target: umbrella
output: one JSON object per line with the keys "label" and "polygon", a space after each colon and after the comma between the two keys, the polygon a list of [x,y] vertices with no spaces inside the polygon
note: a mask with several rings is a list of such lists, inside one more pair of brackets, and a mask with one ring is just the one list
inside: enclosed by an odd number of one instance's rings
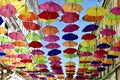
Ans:
{"label": "umbrella", "polygon": [[51,62],[54,61],[60,61],[62,59],[58,56],[51,56],[47,59],[50,60]]}
{"label": "umbrella", "polygon": [[63,34],[62,39],[67,40],[74,40],[78,39],[78,36],[72,33],[69,33],[64,35]]}
{"label": "umbrella", "polygon": [[82,47],[78,49],[82,52],[91,52],[95,49],[91,47]]}
{"label": "umbrella", "polygon": [[2,51],[0,51],[0,56],[5,56],[6,54]]}
{"label": "umbrella", "polygon": [[87,15],[94,16],[102,16],[106,14],[107,13],[107,9],[106,11],[103,7],[99,6],[93,6],[89,8],[88,8],[86,12]]}
{"label": "umbrella", "polygon": [[116,15],[120,15],[120,7],[114,7],[109,11],[112,13]]}
{"label": "umbrella", "polygon": [[[32,59],[21,59],[20,62],[25,63],[32,63]],[[27,66],[26,69],[28,68]],[[33,67],[32,65],[31,67]]]}
{"label": "umbrella", "polygon": [[115,15],[115,14],[110,13],[105,17],[109,20],[117,20],[115,21],[120,20],[120,16],[119,15]]}
{"label": "umbrella", "polygon": [[36,67],[45,69],[46,67],[47,69],[47,65],[43,64],[37,64]]}
{"label": "umbrella", "polygon": [[36,61],[35,59],[34,64],[46,64],[48,62],[46,60],[42,60]]}
{"label": "umbrella", "polygon": [[37,49],[36,50],[32,50],[31,54],[36,55],[43,55],[45,53],[41,50]]}
{"label": "umbrella", "polygon": [[120,20],[113,20],[105,19],[103,22],[103,24],[111,26],[113,26],[120,23]]}
{"label": "umbrella", "polygon": [[86,26],[85,27],[82,31],[83,32],[88,32],[97,30],[99,27],[98,25],[94,24],[90,24]]}
{"label": "umbrella", "polygon": [[[7,32],[7,31],[4,27],[0,27],[0,34],[6,34]],[[0,20],[0,22],[1,22],[1,21]]]}
{"label": "umbrella", "polygon": [[50,43],[45,46],[45,47],[49,49],[56,49],[60,47],[60,45],[56,43]]}
{"label": "umbrella", "polygon": [[59,15],[57,12],[52,12],[45,11],[41,12],[39,15],[38,13],[39,18],[46,19],[47,20],[51,19],[55,19],[60,16]]}
{"label": "umbrella", "polygon": [[11,39],[7,36],[3,35],[5,36],[0,36],[0,42],[11,42]]}
{"label": "umbrella", "polygon": [[77,54],[64,54],[64,57],[67,58],[73,58],[77,57]]}
{"label": "umbrella", "polygon": [[13,41],[11,44],[15,46],[22,47],[26,46],[27,44],[27,43],[21,40],[15,40],[17,41]]}
{"label": "umbrella", "polygon": [[101,71],[100,72],[105,70],[105,67],[99,67],[98,66],[97,71]]}
{"label": "umbrella", "polygon": [[95,45],[96,44],[95,40],[91,40],[87,41],[89,40],[85,40],[80,43],[82,45],[80,46],[87,47],[91,47]]}
{"label": "umbrella", "polygon": [[84,9],[83,8],[80,4],[75,3],[64,3],[62,6],[62,7],[65,13],[66,12],[79,12]]}
{"label": "umbrella", "polygon": [[76,63],[71,61],[68,62],[67,63],[66,61],[65,66],[76,65]]}
{"label": "umbrella", "polygon": [[21,20],[30,21],[38,19],[38,17],[34,12],[30,12],[26,14],[21,14],[17,17]]}
{"label": "umbrella", "polygon": [[44,46],[38,41],[33,41],[28,44],[30,46],[28,47],[36,48],[40,48]]}
{"label": "umbrella", "polygon": [[108,44],[106,43],[102,43],[98,45],[97,44],[97,48],[102,49],[108,48],[112,47]]}
{"label": "umbrella", "polygon": [[79,56],[91,56],[93,54],[90,52],[83,52],[79,53]]}
{"label": "umbrella", "polygon": [[46,34],[53,35],[59,32],[57,28],[58,27],[52,26],[45,26],[42,30],[43,33]]}
{"label": "umbrella", "polygon": [[31,59],[31,56],[28,54],[24,54],[26,53],[22,54],[18,54],[17,57],[23,59]]}
{"label": "umbrella", "polygon": [[111,49],[111,50],[116,51],[120,51],[120,43],[119,46],[113,46]]}
{"label": "umbrella", "polygon": [[110,36],[106,36],[102,38],[99,40],[99,41],[103,43],[112,42],[114,41],[114,38]]}
{"label": "umbrella", "polygon": [[51,12],[55,12],[62,11],[63,13],[63,10],[60,5],[54,2],[50,1],[49,2],[45,2],[39,5],[39,8],[45,11]]}
{"label": "umbrella", "polygon": [[59,64],[59,66],[62,62],[57,59],[53,59],[50,63],[52,65]]}
{"label": "umbrella", "polygon": [[93,56],[96,58],[104,58],[107,57],[103,54],[94,54]]}
{"label": "umbrella", "polygon": [[98,50],[93,51],[95,52],[93,53],[98,54],[102,55],[107,54],[107,51],[100,49]]}
{"label": "umbrella", "polygon": [[75,24],[71,24],[67,25],[66,27],[64,27],[63,31],[66,32],[73,32],[79,29],[79,26]]}
{"label": "umbrella", "polygon": [[3,49],[14,49],[15,47],[15,46],[9,43],[4,43],[6,44],[1,44],[0,47]]}
{"label": "umbrella", "polygon": [[113,64],[114,62],[110,59],[104,59],[103,63],[106,64]]}
{"label": "umbrella", "polygon": [[25,21],[24,23],[23,21],[23,24],[25,28],[25,29],[30,30],[39,30],[41,26],[35,23],[31,22],[29,22]]}
{"label": "umbrella", "polygon": [[82,37],[82,39],[87,40],[91,40],[96,38],[96,35],[91,33],[86,33],[88,34],[84,34]]}
{"label": "umbrella", "polygon": [[86,56],[88,57],[84,56],[83,58],[83,56],[79,58],[81,64],[82,63],[90,63],[91,59],[91,57]]}
{"label": "umbrella", "polygon": [[1,7],[0,8],[0,15],[4,16],[5,17],[13,17],[17,12],[16,8],[11,4],[6,4],[8,5],[5,5]]}
{"label": "umbrella", "polygon": [[19,53],[28,53],[30,50],[28,48],[22,47],[17,47],[19,48],[15,48],[15,51]]}
{"label": "umbrella", "polygon": [[47,59],[46,58],[46,56],[42,55],[35,55],[37,56],[33,56],[32,59],[35,61],[39,61]]}
{"label": "umbrella", "polygon": [[34,32],[32,33],[28,33],[26,36],[27,39],[30,40],[35,41],[43,39],[42,38],[42,36]]}
{"label": "umbrella", "polygon": [[85,15],[85,17],[84,15],[82,19],[85,21],[86,21],[93,22],[91,21],[95,22],[103,19],[105,17],[103,16],[95,16]]}
{"label": "umbrella", "polygon": [[7,49],[3,50],[7,55],[16,55],[16,51],[12,49]]}
{"label": "umbrella", "polygon": [[110,59],[113,58],[118,58],[118,56],[112,55],[107,55],[108,60],[110,57]]}
{"label": "umbrella", "polygon": [[0,25],[4,22],[1,16],[0,19]]}
{"label": "umbrella", "polygon": [[55,35],[47,35],[49,36],[45,36],[44,39],[46,41],[51,42],[55,42],[59,40],[59,37]]}
{"label": "umbrella", "polygon": [[73,47],[78,45],[78,43],[73,41],[67,41],[63,43],[63,46],[69,47]]}
{"label": "umbrella", "polygon": [[57,55],[61,53],[61,51],[57,49],[52,49],[54,50],[50,50],[48,53],[49,56],[53,56]]}
{"label": "umbrella", "polygon": [[24,36],[21,32],[10,32],[8,35],[11,39],[16,40],[24,40],[25,37]]}
{"label": "umbrella", "polygon": [[66,49],[62,52],[69,54],[73,54],[78,51],[74,48],[68,48]]}
{"label": "umbrella", "polygon": [[100,31],[100,32],[102,35],[111,36],[116,34],[115,30],[107,28]]}
{"label": "umbrella", "polygon": [[83,0],[65,0],[65,2],[77,3],[85,1]]}
{"label": "umbrella", "polygon": [[108,54],[111,55],[116,56],[120,56],[120,52],[118,51],[109,51]]}
{"label": "umbrella", "polygon": [[61,21],[62,21],[66,23],[73,23],[77,21],[78,19],[79,21],[79,15],[75,13],[66,12],[66,14],[65,12],[63,16],[62,14]]}

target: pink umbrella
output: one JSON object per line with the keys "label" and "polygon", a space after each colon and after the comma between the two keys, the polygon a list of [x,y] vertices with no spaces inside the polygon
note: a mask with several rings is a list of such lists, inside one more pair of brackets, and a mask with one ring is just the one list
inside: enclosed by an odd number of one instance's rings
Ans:
{"label": "pink umbrella", "polygon": [[9,32],[9,36],[11,39],[18,40],[24,40],[25,37],[24,36],[21,32],[11,32],[10,34]]}
{"label": "pink umbrella", "polygon": [[59,40],[59,37],[55,35],[47,35],[49,36],[45,36],[44,39],[46,41],[51,42],[55,42]]}
{"label": "pink umbrella", "polygon": [[120,51],[120,47],[116,47],[114,45],[111,49],[111,50],[116,51]]}
{"label": "pink umbrella", "polygon": [[4,51],[3,50],[0,46],[0,51]]}
{"label": "pink umbrella", "polygon": [[114,30],[107,28],[100,31],[100,32],[102,35],[111,36],[115,34],[116,34],[115,30]]}
{"label": "pink umbrella", "polygon": [[6,44],[1,44],[0,47],[3,49],[14,49],[15,47],[15,46],[9,43],[4,43]]}
{"label": "pink umbrella", "polygon": [[116,15],[120,15],[120,7],[115,7],[111,9],[110,12]]}
{"label": "pink umbrella", "polygon": [[79,26],[75,24],[70,24],[66,26],[63,30],[65,32],[73,32],[79,29]]}
{"label": "pink umbrella", "polygon": [[47,65],[43,64],[37,64],[36,67],[45,69],[46,68],[47,70]]}
{"label": "pink umbrella", "polygon": [[36,49],[37,50],[32,50],[31,54],[36,55],[41,55],[45,54],[42,50]]}
{"label": "pink umbrella", "polygon": [[55,12],[62,11],[63,13],[63,10],[60,5],[54,2],[50,1],[51,2],[46,2],[39,5],[39,8],[45,11],[51,12]]}
{"label": "pink umbrella", "polygon": [[52,65],[53,65],[57,64],[59,65],[63,62],[60,61],[53,61],[49,63]]}
{"label": "pink umbrella", "polygon": [[102,55],[100,54],[94,54],[94,57],[99,58],[105,58],[106,57],[103,53]]}
{"label": "pink umbrella", "polygon": [[13,65],[8,65],[6,66],[10,69],[15,69],[17,67]]}
{"label": "pink umbrella", "polygon": [[25,54],[20,54],[16,55],[19,57],[17,58],[26,59],[31,59],[31,56],[29,54],[23,53]]}
{"label": "pink umbrella", "polygon": [[17,55],[6,55],[6,57],[11,58],[18,58]]}
{"label": "pink umbrella", "polygon": [[0,8],[0,15],[4,16],[5,17],[13,17],[17,12],[16,8],[11,4],[6,4],[8,5],[5,5],[1,7]]}
{"label": "pink umbrella", "polygon": [[45,46],[45,47],[49,49],[55,49],[60,47],[60,45],[56,43],[50,43]]}
{"label": "pink umbrella", "polygon": [[93,54],[90,52],[82,52],[78,55],[81,56],[91,56]]}

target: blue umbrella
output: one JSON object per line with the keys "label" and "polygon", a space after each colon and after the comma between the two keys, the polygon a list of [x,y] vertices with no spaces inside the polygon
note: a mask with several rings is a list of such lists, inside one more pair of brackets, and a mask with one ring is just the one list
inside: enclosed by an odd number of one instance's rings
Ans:
{"label": "blue umbrella", "polygon": [[48,52],[49,57],[50,56],[54,56],[57,55],[61,53],[61,51],[57,49],[54,49]]}
{"label": "blue umbrella", "polygon": [[6,54],[2,51],[0,51],[0,56],[5,56]]}
{"label": "blue umbrella", "polygon": [[118,56],[112,55],[107,55],[107,58],[113,58],[111,59],[118,58]]}
{"label": "blue umbrella", "polygon": [[68,34],[63,35],[62,39],[67,40],[74,40],[78,39],[78,36],[72,33],[68,33]]}
{"label": "blue umbrella", "polygon": [[108,64],[102,63],[102,66],[110,66],[112,64]]}
{"label": "blue umbrella", "polygon": [[87,25],[82,31],[83,32],[88,32],[96,30],[100,27],[99,26],[94,24],[89,24],[91,25]]}
{"label": "blue umbrella", "polygon": [[102,62],[96,61],[92,61],[91,64],[100,64]]}
{"label": "blue umbrella", "polygon": [[3,20],[1,16],[0,19],[0,26],[3,22]]}
{"label": "blue umbrella", "polygon": [[102,49],[108,48],[112,47],[108,44],[106,43],[102,43],[98,45],[97,44],[97,48]]}
{"label": "blue umbrella", "polygon": [[96,69],[99,71],[104,71],[105,69],[105,67],[100,67]]}

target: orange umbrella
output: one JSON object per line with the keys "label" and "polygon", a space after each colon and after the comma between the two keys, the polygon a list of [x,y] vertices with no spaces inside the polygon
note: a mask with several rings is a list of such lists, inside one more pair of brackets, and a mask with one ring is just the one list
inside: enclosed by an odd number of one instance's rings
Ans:
{"label": "orange umbrella", "polygon": [[48,59],[48,60],[53,61],[58,61],[62,59],[58,56],[50,56]]}
{"label": "orange umbrella", "polygon": [[26,46],[27,43],[21,40],[17,40],[13,42],[12,41],[12,45],[20,47],[22,47]]}
{"label": "orange umbrella", "polygon": [[45,26],[42,30],[43,33],[46,34],[52,35],[58,33],[59,32],[57,28],[54,26]]}
{"label": "orange umbrella", "polygon": [[114,41],[114,38],[109,36],[108,36],[101,38],[99,41],[103,43],[112,42]]}
{"label": "orange umbrella", "polygon": [[103,63],[108,64],[113,64],[114,62],[110,59],[104,59]]}
{"label": "orange umbrella", "polygon": [[7,31],[4,27],[0,27],[0,34],[4,34],[8,32]]}
{"label": "orange umbrella", "polygon": [[117,42],[113,45],[116,47],[120,47],[120,40],[119,42]]}
{"label": "orange umbrella", "polygon": [[63,46],[69,47],[73,47],[78,45],[78,43],[73,41],[67,41],[63,43]]}
{"label": "orange umbrella", "polygon": [[30,21],[38,19],[38,17],[34,12],[30,12],[27,14],[21,14],[17,17],[22,20]]}

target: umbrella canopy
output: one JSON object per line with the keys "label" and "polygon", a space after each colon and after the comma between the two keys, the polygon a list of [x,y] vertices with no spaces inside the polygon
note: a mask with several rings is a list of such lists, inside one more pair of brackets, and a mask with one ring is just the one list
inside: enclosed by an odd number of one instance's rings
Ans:
{"label": "umbrella canopy", "polygon": [[15,47],[15,46],[9,43],[5,43],[7,44],[1,44],[0,47],[3,49],[14,49]]}
{"label": "umbrella canopy", "polygon": [[107,36],[111,36],[116,34],[115,30],[107,28],[102,30],[101,29],[100,33]]}
{"label": "umbrella canopy", "polygon": [[108,44],[106,43],[102,43],[98,45],[97,44],[97,48],[102,49],[108,48],[112,47]]}
{"label": "umbrella canopy", "polygon": [[70,61],[71,62],[67,62],[66,61],[65,66],[76,65],[74,62]]}
{"label": "umbrella canopy", "polygon": [[103,7],[99,6],[93,6],[89,8],[88,9],[86,12],[87,15],[94,16],[103,16],[107,13],[107,9],[106,11]]}
{"label": "umbrella canopy", "polygon": [[8,5],[5,5],[1,7],[0,8],[0,15],[4,16],[5,17],[13,17],[17,12],[16,8],[11,4],[6,4]]}
{"label": "umbrella canopy", "polygon": [[1,16],[0,19],[0,25],[4,22]]}
{"label": "umbrella canopy", "polygon": [[13,41],[11,44],[15,46],[21,47],[25,47],[27,44],[27,43],[21,40],[15,40],[17,41]]}
{"label": "umbrella canopy", "polygon": [[18,54],[17,57],[23,59],[31,59],[31,56],[28,54]]}
{"label": "umbrella canopy", "polygon": [[50,43],[45,46],[45,47],[49,49],[56,49],[60,47],[60,45],[56,43]]}
{"label": "umbrella canopy", "polygon": [[112,42],[114,41],[114,38],[110,36],[106,36],[102,38],[99,40],[99,41],[103,43]]}
{"label": "umbrella canopy", "polygon": [[93,54],[90,52],[83,52],[79,53],[79,56],[91,56]]}
{"label": "umbrella canopy", "polygon": [[28,53],[30,50],[28,48],[22,47],[17,47],[19,48],[15,48],[15,51],[19,53]]}
{"label": "umbrella canopy", "polygon": [[86,33],[88,34],[84,34],[82,37],[82,39],[87,40],[91,40],[96,38],[96,35],[91,33]]}
{"label": "umbrella canopy", "polygon": [[75,13],[66,12],[66,14],[65,12],[63,16],[62,14],[61,21],[62,21],[66,23],[73,23],[77,21],[78,19],[79,21],[79,15]]}
{"label": "umbrella canopy", "polygon": [[120,41],[116,42],[115,42],[114,46],[116,47],[120,47]]}
{"label": "umbrella canopy", "polygon": [[68,48],[66,49],[62,52],[69,54],[73,54],[77,52],[78,51],[74,48]]}
{"label": "umbrella canopy", "polygon": [[78,36],[77,35],[72,33],[69,33],[64,35],[63,34],[62,39],[67,40],[74,40],[78,39]]}
{"label": "umbrella canopy", "polygon": [[[7,32],[7,31],[4,27],[0,27],[0,34],[6,34]],[[0,22],[1,22],[1,21],[0,20]]]}
{"label": "umbrella canopy", "polygon": [[62,7],[65,13],[66,12],[79,12],[84,9],[83,8],[80,4],[75,3],[64,3],[62,6]]}
{"label": "umbrella canopy", "polygon": [[30,30],[39,30],[41,26],[35,23],[31,22],[29,22],[25,21],[24,23],[23,21],[23,24],[25,28],[25,29]]}
{"label": "umbrella canopy", "polygon": [[51,62],[54,61],[60,61],[62,59],[58,56],[51,56],[47,59],[50,60]]}
{"label": "umbrella canopy", "polygon": [[120,51],[120,44],[119,42],[119,46],[113,46],[111,49],[111,50],[116,51]]}
{"label": "umbrella canopy", "polygon": [[16,55],[16,51],[11,49],[7,49],[3,50],[7,55]]}
{"label": "umbrella canopy", "polygon": [[38,19],[38,17],[34,12],[30,12],[26,14],[21,14],[17,17],[21,20],[30,21]]}
{"label": "umbrella canopy", "polygon": [[34,50],[32,50],[31,54],[36,55],[41,55],[45,54],[42,50],[38,49]]}
{"label": "umbrella canopy", "polygon": [[0,36],[0,42],[11,42],[11,39],[7,36],[3,35],[5,36]]}
{"label": "umbrella canopy", "polygon": [[115,15],[115,14],[110,13],[105,17],[109,20],[117,20],[115,21],[120,20],[120,16],[119,15]]}
{"label": "umbrella canopy", "polygon": [[55,35],[47,35],[49,36],[45,36],[44,39],[46,41],[51,42],[55,42],[59,40],[59,37]]}
{"label": "umbrella canopy", "polygon": [[95,40],[84,40],[86,41],[82,41],[81,44],[80,42],[81,46],[86,47],[91,47],[95,45],[96,44]]}
{"label": "umbrella canopy", "polygon": [[24,36],[21,32],[10,32],[8,35],[11,39],[16,40],[24,40],[25,37]]}
{"label": "umbrella canopy", "polygon": [[79,26],[75,24],[71,24],[67,25],[66,27],[64,27],[63,31],[66,32],[73,32],[79,29]]}
{"label": "umbrella canopy", "polygon": [[30,33],[26,34],[26,38],[29,40],[35,41],[43,39],[42,38],[42,36],[34,32],[32,33]]}
{"label": "umbrella canopy", "polygon": [[45,26],[42,30],[43,33],[46,34],[53,35],[59,32],[57,28],[58,27],[52,26]]}
{"label": "umbrella canopy", "polygon": [[2,51],[0,51],[0,56],[5,56],[7,54]]}
{"label": "umbrella canopy", "polygon": [[57,59],[53,60],[49,63],[52,65],[59,64],[59,66],[62,62]]}
{"label": "umbrella canopy", "polygon": [[112,13],[116,15],[120,15],[120,7],[114,7],[109,11]]}
{"label": "umbrella canopy", "polygon": [[50,1],[49,2],[45,2],[39,5],[39,8],[45,11],[51,12],[55,12],[62,11],[63,13],[63,10],[60,5],[54,2]]}
{"label": "umbrella canopy", "polygon": [[113,26],[120,23],[120,20],[113,20],[105,19],[103,22],[103,24],[111,26]]}
{"label": "umbrella canopy", "polygon": [[103,54],[107,54],[107,51],[100,49],[98,50],[93,51],[95,52],[93,53],[98,54],[102,55]]}
{"label": "umbrella canopy", "polygon": [[39,61],[47,59],[46,58],[46,56],[42,55],[35,55],[37,56],[33,56],[32,59],[35,61]]}
{"label": "umbrella canopy", "polygon": [[65,41],[67,42],[63,42],[63,46],[70,47],[74,47],[78,45],[78,43],[73,41]]}
{"label": "umbrella canopy", "polygon": [[67,58],[73,58],[77,57],[77,54],[64,54],[64,57]]}
{"label": "umbrella canopy", "polygon": [[46,19],[47,20],[51,19],[55,19],[60,16],[59,15],[57,12],[52,12],[45,11],[41,12],[39,15],[38,13],[39,18]]}
{"label": "umbrella canopy", "polygon": [[30,46],[28,47],[37,48],[41,48],[43,45],[38,41],[33,41],[28,44]]}
{"label": "umbrella canopy", "polygon": [[94,48],[90,47],[82,47],[78,49],[82,52],[90,52],[94,51]]}
{"label": "umbrella canopy", "polygon": [[50,50],[48,53],[49,56],[53,56],[57,55],[61,53],[61,51],[57,49],[52,49],[54,50]]}
{"label": "umbrella canopy", "polygon": [[65,0],[65,2],[77,3],[85,1],[83,0]]}

